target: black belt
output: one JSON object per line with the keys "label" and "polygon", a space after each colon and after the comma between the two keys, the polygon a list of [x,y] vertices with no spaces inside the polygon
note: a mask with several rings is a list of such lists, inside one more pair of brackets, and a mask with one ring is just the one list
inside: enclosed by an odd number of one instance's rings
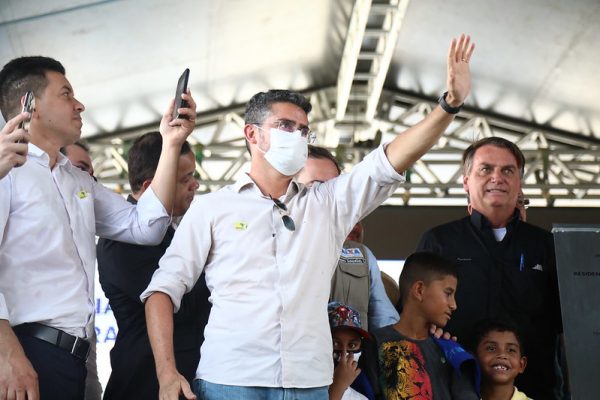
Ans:
{"label": "black belt", "polygon": [[12,329],[16,334],[21,335],[31,336],[47,342],[60,348],[68,352],[81,360],[86,361],[90,350],[90,343],[86,340],[69,334],[61,330],[37,323],[26,323],[12,327]]}

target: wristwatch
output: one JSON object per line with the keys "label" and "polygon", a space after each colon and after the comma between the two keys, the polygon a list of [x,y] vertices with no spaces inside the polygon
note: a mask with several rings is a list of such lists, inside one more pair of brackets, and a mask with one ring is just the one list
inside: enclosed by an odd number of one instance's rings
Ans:
{"label": "wristwatch", "polygon": [[461,109],[464,104],[464,103],[460,105],[457,107],[453,107],[448,104],[446,100],[446,98],[448,94],[447,90],[439,97],[438,102],[442,109],[448,113],[451,114],[457,114]]}

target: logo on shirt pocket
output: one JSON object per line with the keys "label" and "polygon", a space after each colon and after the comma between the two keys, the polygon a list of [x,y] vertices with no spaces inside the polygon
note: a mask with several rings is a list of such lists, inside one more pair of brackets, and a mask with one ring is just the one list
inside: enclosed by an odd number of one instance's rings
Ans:
{"label": "logo on shirt pocket", "polygon": [[95,218],[94,201],[91,193],[81,188],[75,195],[76,199],[75,202],[77,213],[77,220],[89,231],[95,233]]}
{"label": "logo on shirt pocket", "polygon": [[237,221],[232,225],[234,225],[234,229],[239,231],[243,231],[247,230],[248,226],[247,222]]}
{"label": "logo on shirt pocket", "polygon": [[78,192],[77,193],[77,197],[82,200],[88,197],[89,195],[90,194],[83,189],[82,189]]}

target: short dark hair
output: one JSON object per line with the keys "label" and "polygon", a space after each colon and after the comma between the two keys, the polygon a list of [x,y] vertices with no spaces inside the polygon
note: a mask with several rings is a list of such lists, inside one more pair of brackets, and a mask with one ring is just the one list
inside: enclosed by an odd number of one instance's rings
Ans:
{"label": "short dark hair", "polygon": [[272,104],[277,103],[290,103],[295,105],[302,109],[307,115],[312,110],[312,106],[309,100],[301,94],[287,90],[274,90],[276,89],[265,92],[260,92],[254,95],[248,102],[246,106],[245,115],[244,119],[246,124],[260,124],[266,119],[271,111]]}
{"label": "short dark hair", "polygon": [[475,354],[479,345],[490,332],[510,332],[514,334],[520,347],[521,356],[525,355],[524,343],[521,332],[516,323],[512,320],[508,318],[504,318],[500,319],[485,319],[478,322],[475,325],[472,332],[472,339],[470,344],[469,342],[469,349]]}
{"label": "short dark hair", "polygon": [[517,145],[504,138],[494,136],[481,139],[471,144],[468,148],[464,150],[462,158],[463,164],[463,174],[466,176],[470,174],[473,164],[473,159],[476,151],[483,146],[489,145],[505,149],[512,153],[516,160],[521,179],[524,174],[525,158],[522,152]]}
{"label": "short dark hair", "polygon": [[[309,100],[300,93],[294,92],[287,90],[273,89],[266,92],[260,92],[253,95],[246,105],[246,108],[244,118],[245,124],[260,124],[268,117],[271,112],[271,105],[275,103],[290,103],[299,107],[307,114],[312,110],[312,106]],[[247,140],[245,142],[247,151],[251,154],[250,147]]]}
{"label": "short dark hair", "polygon": [[[133,193],[139,192],[143,186],[143,182],[154,177],[160,156],[162,147],[162,135],[158,132],[149,132],[137,138],[130,149],[128,155],[128,164],[129,182]],[[187,141],[183,143],[180,154],[182,155],[191,152],[191,147]]]}
{"label": "short dark hair", "polygon": [[49,82],[45,73],[52,70],[65,76],[65,70],[61,63],[49,57],[35,56],[27,56],[14,59],[7,63],[0,72],[0,109],[5,120],[7,121],[21,112],[21,97],[28,91],[32,91],[35,97],[40,97]]}
{"label": "short dark hair", "polygon": [[339,174],[341,173],[341,169],[339,163],[333,154],[327,149],[323,147],[312,145],[308,145],[308,158],[319,159],[327,159],[331,161],[335,166]]}
{"label": "short dark hair", "polygon": [[[90,149],[88,144],[84,140],[80,139],[78,140],[71,145],[73,145],[77,146],[84,150],[85,152],[89,154],[90,153]],[[67,146],[65,146],[60,148],[60,151],[63,155],[67,155]]]}
{"label": "short dark hair", "polygon": [[408,257],[405,262],[400,277],[399,282],[401,301],[404,305],[414,283],[421,280],[427,284],[435,280],[441,280],[448,276],[452,276],[458,278],[458,272],[455,264],[448,259],[438,254],[430,252],[415,252]]}

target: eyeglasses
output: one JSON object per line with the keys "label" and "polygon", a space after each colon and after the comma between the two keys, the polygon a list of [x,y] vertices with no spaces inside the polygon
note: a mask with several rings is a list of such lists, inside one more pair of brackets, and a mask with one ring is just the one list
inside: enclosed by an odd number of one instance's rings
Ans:
{"label": "eyeglasses", "polygon": [[[296,131],[296,130],[300,131],[302,137],[306,138],[309,144],[313,144],[316,139],[316,135],[311,131],[309,127],[300,125],[298,125],[293,121],[285,119],[280,119],[270,124],[270,125],[280,130],[291,133]],[[262,123],[256,123],[257,126],[262,125]]]}
{"label": "eyeglasses", "polygon": [[286,229],[290,231],[295,231],[295,224],[291,217],[288,214],[287,206],[284,203],[277,199],[270,196],[269,196],[276,206],[282,218],[283,223]]}

